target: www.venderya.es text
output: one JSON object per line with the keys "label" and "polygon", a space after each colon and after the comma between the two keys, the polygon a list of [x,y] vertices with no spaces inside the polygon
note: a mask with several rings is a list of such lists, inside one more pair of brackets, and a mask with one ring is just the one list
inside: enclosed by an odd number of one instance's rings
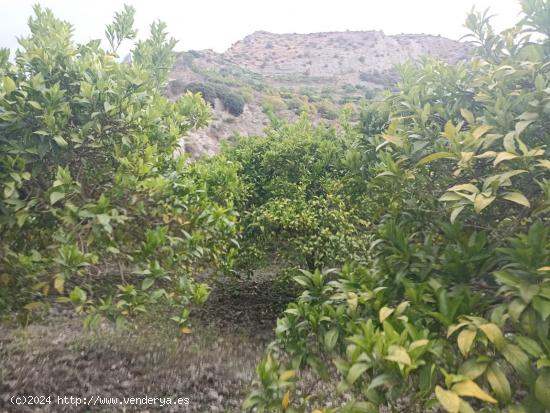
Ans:
{"label": "www.venderya.es text", "polygon": [[13,396],[8,401],[13,405],[25,405],[30,406],[51,405],[55,404],[59,405],[74,406],[106,406],[110,405],[127,406],[155,406],[159,407],[170,406],[185,406],[190,404],[190,397],[160,397],[146,396],[124,397],[116,397],[96,395],[83,397],[73,396],[61,396],[57,395],[39,396],[31,396],[19,395]]}

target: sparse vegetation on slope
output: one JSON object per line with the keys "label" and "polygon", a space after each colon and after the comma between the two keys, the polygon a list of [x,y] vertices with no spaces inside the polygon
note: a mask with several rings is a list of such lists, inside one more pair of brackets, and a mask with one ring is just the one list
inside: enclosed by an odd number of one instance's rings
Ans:
{"label": "sparse vegetation on slope", "polygon": [[[203,308],[196,325],[205,326],[209,317],[237,326],[246,320],[262,325],[280,310],[272,341],[256,368],[257,379],[240,410],[259,412],[361,413],[415,411],[543,413],[550,409],[550,161],[550,1],[522,0],[523,16],[517,27],[496,35],[486,13],[470,12],[466,23],[476,52],[471,60],[451,63],[431,58],[398,66],[399,83],[376,100],[364,104],[357,124],[352,124],[349,109],[340,113],[338,127],[312,122],[305,113],[295,122],[287,122],[274,113],[301,107],[335,119],[333,89],[306,86],[299,97],[292,90],[250,87],[248,100],[264,103],[271,123],[264,136],[240,138],[216,156],[189,162],[174,155],[182,135],[207,122],[208,106],[201,96],[190,92],[171,102],[161,92],[177,94],[196,84],[206,100],[221,99],[219,87],[242,88],[242,71],[215,72],[167,85],[174,41],[168,38],[161,23],[153,24],[151,38],[137,44],[131,64],[118,63],[114,52],[122,40],[133,38],[133,9],[126,8],[107,29],[112,51],[101,50],[98,41],[74,46],[69,25],[36,6],[30,33],[12,65],[5,50],[0,53],[0,166],[1,194],[0,307],[6,317],[16,313],[26,323],[46,312],[53,300],[70,304],[90,322],[106,318],[132,327],[138,336],[143,317],[159,315],[177,323],[179,335],[202,334],[190,328],[191,309],[207,301],[214,284],[212,307]],[[328,43],[338,46],[343,67],[349,57],[346,36],[319,34]],[[216,403],[195,406],[195,410],[236,409],[235,399],[221,403],[216,392]],[[180,61],[201,71],[199,59],[216,56],[193,52]],[[0,354],[9,358],[18,339],[11,335],[8,351],[0,340]],[[240,394],[244,387],[231,378],[230,389]],[[270,39],[270,34],[259,33],[245,40]],[[312,54],[296,57],[313,67]],[[161,386],[182,388],[181,381],[173,380]],[[266,53],[276,53],[280,45],[272,42]],[[415,39],[401,36],[396,40],[405,44]]]}

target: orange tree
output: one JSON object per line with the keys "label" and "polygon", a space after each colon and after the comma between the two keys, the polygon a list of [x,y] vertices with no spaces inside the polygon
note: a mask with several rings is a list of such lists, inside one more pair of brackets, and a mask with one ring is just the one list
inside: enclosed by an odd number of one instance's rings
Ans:
{"label": "orange tree", "polygon": [[[7,49],[0,53],[0,217],[0,309],[15,312],[23,306],[25,316],[46,310],[51,299],[73,303],[77,309],[94,315],[106,315],[119,320],[146,309],[149,304],[160,301],[186,306],[191,299],[202,303],[208,294],[208,286],[195,283],[192,276],[194,269],[210,264],[221,268],[230,265],[235,243],[236,219],[229,196],[215,201],[205,190],[207,182],[200,166],[188,166],[174,155],[183,134],[206,123],[209,118],[208,106],[199,95],[186,94],[173,103],[162,95],[173,61],[174,40],[168,37],[163,22],[152,23],[150,38],[135,44],[130,63],[121,63],[115,53],[121,42],[136,37],[133,28],[134,9],[126,7],[105,30],[111,49],[103,50],[98,39],[82,45],[73,43],[71,25],[54,17],[50,11],[36,6],[29,24],[31,36],[21,39],[12,64]],[[230,179],[234,171],[218,160],[219,169]],[[176,319],[184,327],[187,313],[185,307]]]}
{"label": "orange tree", "polygon": [[[423,410],[438,406],[449,412],[542,412],[550,410],[550,238],[548,222],[550,203],[550,32],[550,2],[541,0],[521,1],[524,14],[517,26],[498,35],[491,28],[487,14],[471,13],[467,19],[476,51],[474,60],[453,65],[431,60],[401,67],[399,90],[388,96],[380,106],[380,114],[389,113],[389,123],[365,113],[362,129],[370,132],[351,147],[354,154],[340,153],[355,165],[365,162],[362,174],[352,167],[341,181],[351,189],[363,188],[355,196],[372,223],[370,249],[364,252],[366,264],[348,263],[339,270],[305,271],[294,279],[304,291],[277,322],[276,339],[265,359],[258,366],[258,384],[243,406],[258,411],[376,412],[384,405],[392,411],[403,411],[403,404]],[[340,393],[348,403],[328,402],[317,394],[298,393],[302,370],[316,370],[321,378],[336,380],[335,393]]]}

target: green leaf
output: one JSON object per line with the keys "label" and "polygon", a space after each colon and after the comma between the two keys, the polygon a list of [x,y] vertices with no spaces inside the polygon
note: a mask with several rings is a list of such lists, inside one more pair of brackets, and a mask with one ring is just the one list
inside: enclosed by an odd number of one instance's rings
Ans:
{"label": "green leaf", "polygon": [[6,95],[10,95],[12,92],[16,90],[16,85],[14,81],[9,77],[8,76],[4,76],[3,79],[3,85]]}
{"label": "green leaf", "polygon": [[57,202],[65,197],[65,193],[61,192],[52,192],[50,195],[50,204],[53,205]]}
{"label": "green leaf", "polygon": [[543,355],[543,351],[539,344],[534,340],[528,337],[522,336],[516,336],[516,340],[519,346],[529,354],[537,358]]}
{"label": "green leaf", "polygon": [[446,390],[439,386],[436,386],[435,391],[436,396],[438,400],[446,411],[450,413],[458,413],[459,411],[461,399],[456,393]]}
{"label": "green leaf", "polygon": [[486,373],[487,380],[489,384],[497,396],[500,401],[507,403],[511,400],[511,390],[509,382],[498,362],[492,362],[489,366]]}
{"label": "green leaf", "polygon": [[355,363],[350,369],[346,377],[346,381],[349,386],[353,385],[358,378],[367,370],[368,366],[367,364],[363,363]]}
{"label": "green leaf", "polygon": [[34,108],[41,111],[42,107],[39,102],[33,101],[28,101],[29,105],[30,105]]}
{"label": "green leaf", "polygon": [[445,158],[446,159],[455,159],[456,157],[455,155],[449,152],[437,152],[439,153],[435,153],[428,155],[420,160],[417,164],[419,166],[430,163],[431,162],[436,160]]}
{"label": "green leaf", "polygon": [[109,102],[105,101],[104,104],[104,109],[106,113],[107,111],[107,113],[112,110],[112,109],[116,107],[112,105]]}
{"label": "green leaf", "polygon": [[508,343],[502,348],[501,352],[503,356],[514,368],[516,370],[523,381],[528,384],[532,384],[535,377],[528,357],[519,347]]}
{"label": "green leaf", "polygon": [[470,359],[465,362],[459,367],[458,373],[471,379],[474,380],[483,374],[487,369],[487,362],[479,362],[475,359]]}
{"label": "green leaf", "polygon": [[338,329],[334,328],[326,332],[324,336],[324,343],[327,350],[331,351],[335,346],[337,342],[339,334]]}
{"label": "green leaf", "polygon": [[395,377],[389,374],[381,374],[376,377],[369,383],[368,390],[374,389],[376,388],[384,385],[389,387],[395,383]]}
{"label": "green leaf", "polygon": [[507,271],[498,271],[494,272],[495,277],[500,281],[505,284],[512,287],[519,287],[521,284],[521,279]]}
{"label": "green leaf", "polygon": [[530,207],[530,203],[529,201],[522,193],[518,192],[508,192],[502,196],[502,198],[511,201],[528,208]]}
{"label": "green leaf", "polygon": [[62,147],[66,147],[68,144],[66,140],[63,137],[59,136],[54,136],[54,140],[58,145]]}
{"label": "green leaf", "polygon": [[150,278],[145,278],[142,283],[142,290],[146,290],[151,287],[154,283],[154,279],[149,277]]}
{"label": "green leaf", "polygon": [[544,322],[550,315],[550,300],[545,299],[539,296],[535,296],[532,300],[532,304],[535,309],[541,316]]}
{"label": "green leaf", "polygon": [[69,295],[70,300],[74,303],[77,304],[82,303],[86,300],[87,296],[86,292],[80,288],[79,287],[75,287],[71,292]]}
{"label": "green leaf", "polygon": [[97,214],[96,216],[100,224],[104,225],[104,226],[109,224],[110,222],[110,218],[111,218],[108,214],[104,214]]}
{"label": "green leaf", "polygon": [[538,377],[535,383],[535,396],[546,408],[550,409],[550,368],[544,368]]}

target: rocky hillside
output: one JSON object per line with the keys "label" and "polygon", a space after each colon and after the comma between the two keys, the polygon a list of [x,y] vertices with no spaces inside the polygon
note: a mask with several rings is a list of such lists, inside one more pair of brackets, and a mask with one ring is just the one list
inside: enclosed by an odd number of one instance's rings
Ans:
{"label": "rocky hillside", "polygon": [[302,34],[276,34],[260,31],[252,34],[237,42],[224,53],[216,53],[210,50],[183,52],[179,54],[168,90],[170,96],[175,97],[187,90],[201,91],[214,108],[212,125],[186,139],[185,150],[193,154],[217,152],[220,141],[239,135],[260,134],[269,123],[269,112],[286,119],[295,119],[304,109],[317,121],[332,121],[337,119],[339,110],[343,105],[356,105],[361,99],[374,97],[377,90],[391,87],[398,79],[395,65],[426,56],[431,56],[453,62],[464,59],[468,56],[468,45],[438,36],[401,34],[388,36],[379,31],[355,31]]}

